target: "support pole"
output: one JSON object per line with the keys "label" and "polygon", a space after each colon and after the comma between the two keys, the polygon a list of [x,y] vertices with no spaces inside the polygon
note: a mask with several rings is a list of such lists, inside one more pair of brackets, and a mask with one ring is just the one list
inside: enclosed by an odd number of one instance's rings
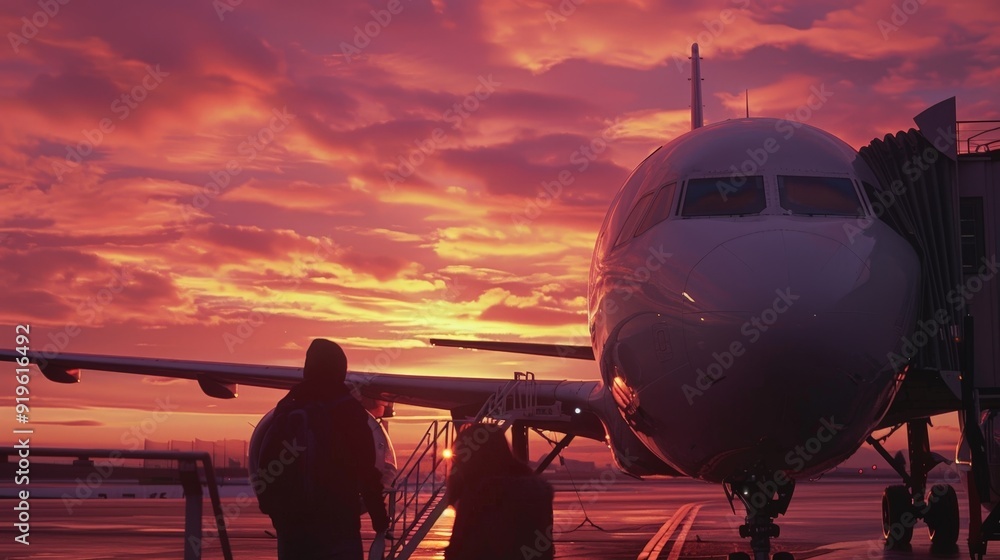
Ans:
{"label": "support pole", "polygon": [[564,449],[569,445],[574,438],[574,434],[566,434],[555,446],[550,452],[540,463],[535,470],[535,474],[541,474],[561,452]]}
{"label": "support pole", "polygon": [[213,464],[210,457],[206,456],[203,460],[203,465],[206,481],[213,510],[217,533],[222,549],[224,560],[233,560],[231,546],[229,541],[224,512],[223,512]]}
{"label": "support pole", "polygon": [[528,432],[527,426],[522,423],[517,422],[511,427],[512,439],[512,451],[515,458],[526,463],[529,461]]}
{"label": "support pole", "polygon": [[967,485],[969,512],[968,545],[970,556],[973,560],[981,560],[986,552],[986,542],[983,538],[983,527],[982,508],[973,473],[969,472],[967,475]]}
{"label": "support pole", "polygon": [[984,522],[982,518],[981,504],[990,500],[990,475],[987,460],[985,442],[979,423],[974,362],[975,355],[974,344],[974,321],[972,315],[966,315],[963,320],[961,347],[961,384],[964,420],[963,425],[963,435],[971,455],[971,470],[968,474],[968,493],[969,515],[968,544],[970,555],[973,559],[982,559],[987,552],[988,542],[998,529],[997,513],[1000,509],[995,506]]}
{"label": "support pole", "polygon": [[868,436],[866,440],[867,443],[872,446],[887,463],[891,467],[899,474],[905,485],[908,487],[912,486],[910,475],[905,470],[902,465],[898,464],[894,457],[886,450],[879,441],[870,436]]}
{"label": "support pole", "polygon": [[979,425],[980,419],[978,415],[979,409],[977,398],[974,363],[975,352],[974,347],[974,323],[972,315],[965,315],[963,322],[961,349],[961,385],[964,419],[963,434],[970,451],[972,471],[971,475],[974,479],[980,502],[988,502],[990,498],[990,474],[988,468],[985,440]]}
{"label": "support pole", "polygon": [[906,422],[908,446],[910,461],[910,480],[908,484],[913,500],[914,505],[917,511],[924,511],[926,484],[929,472],[935,464],[930,451],[928,426],[929,418],[920,418]]}
{"label": "support pole", "polygon": [[184,490],[185,502],[184,560],[200,560],[202,549],[202,500],[203,496],[196,463],[194,460],[181,459],[179,463],[180,480]]}

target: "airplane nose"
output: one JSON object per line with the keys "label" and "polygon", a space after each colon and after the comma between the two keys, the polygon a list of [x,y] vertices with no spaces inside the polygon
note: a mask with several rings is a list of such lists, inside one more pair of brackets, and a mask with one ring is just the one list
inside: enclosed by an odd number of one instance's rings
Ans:
{"label": "airplane nose", "polygon": [[[638,314],[617,327],[612,351],[615,377],[607,381],[622,384],[620,408],[625,419],[669,463],[694,476],[720,480],[752,464],[775,469],[798,470],[794,451],[827,424],[837,425],[839,435],[811,452],[813,473],[821,471],[854,452],[869,428],[884,414],[897,378],[888,355],[897,350],[904,332],[913,326],[920,264],[908,243],[877,222],[851,246],[843,232],[844,220],[804,219],[785,219],[780,226],[734,236],[710,249],[690,268],[678,298],[680,317],[671,312]],[[722,426],[711,438],[699,426]]]}
{"label": "airplane nose", "polygon": [[[893,372],[889,371],[887,354],[897,345],[908,316],[908,299],[915,295],[912,263],[875,244],[852,248],[825,234],[784,229],[758,232],[731,239],[715,247],[692,269],[686,282],[682,326],[689,371],[671,396],[664,388],[665,400],[671,399],[691,423],[709,422],[722,411],[730,418],[740,418],[739,427],[729,439],[714,446],[695,442],[690,459],[722,473],[735,468],[750,456],[781,468],[787,467],[785,455],[812,435],[823,420],[849,426],[869,426],[884,410],[881,404]],[[854,451],[857,441],[851,437],[839,438],[823,446],[824,456],[831,460]]]}
{"label": "airplane nose", "polygon": [[729,311],[760,312],[763,306],[770,306],[777,290],[795,294],[795,302],[808,303],[810,308],[816,309],[845,311],[851,308],[850,295],[859,283],[863,283],[867,276],[867,266],[851,249],[840,242],[820,234],[783,230],[775,230],[754,233],[735,238],[721,244],[711,251],[693,268],[686,282],[685,291],[693,307],[702,311]]}
{"label": "airplane nose", "polygon": [[685,285],[686,309],[684,316],[686,342],[690,363],[708,365],[731,346],[742,348],[748,356],[743,365],[765,368],[773,375],[785,370],[792,376],[816,370],[822,363],[849,376],[875,372],[901,334],[907,291],[893,282],[907,282],[898,271],[887,269],[875,270],[852,249],[834,238],[818,233],[788,230],[770,230],[737,237],[716,246],[692,270]]}

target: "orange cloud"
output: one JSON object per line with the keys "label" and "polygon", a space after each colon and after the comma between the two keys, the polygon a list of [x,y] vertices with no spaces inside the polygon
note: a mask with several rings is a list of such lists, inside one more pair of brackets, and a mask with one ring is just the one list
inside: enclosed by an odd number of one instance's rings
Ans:
{"label": "orange cloud", "polygon": [[[42,348],[66,338],[64,350],[260,363],[300,364],[310,337],[327,336],[343,339],[356,363],[371,361],[385,346],[402,348],[391,370],[469,375],[469,353],[424,347],[429,336],[474,336],[588,344],[585,301],[590,254],[607,206],[632,168],[658,146],[687,131],[690,99],[687,58],[692,41],[702,45],[706,118],[711,122],[742,115],[747,88],[753,116],[786,117],[823,85],[835,93],[808,120],[859,147],[875,136],[912,126],[911,116],[944,97],[958,94],[960,118],[997,118],[998,17],[971,1],[922,5],[903,22],[890,3],[873,0],[799,2],[737,0],[693,7],[684,2],[411,2],[372,38],[357,35],[372,18],[368,2],[278,5],[244,3],[221,19],[203,3],[142,4],[122,1],[66,9],[16,50],[0,49],[0,188],[7,202],[0,211],[0,319],[9,325],[29,321],[39,330]],[[82,387],[41,386],[53,403],[52,429],[110,428],[100,436],[111,441],[153,403],[149,383],[88,372]],[[237,436],[276,399],[274,392],[246,389],[237,403],[210,402],[191,382],[155,385],[181,402],[185,416],[162,433],[173,435],[223,411],[219,432]],[[474,375],[502,375],[529,366],[554,376],[594,377],[593,366],[505,356],[475,361]],[[11,3],[0,7],[0,25],[18,31],[27,6]],[[124,271],[131,278],[109,301],[95,304]],[[358,56],[345,56],[345,44],[359,50]],[[63,337],[71,323],[81,331]]]}

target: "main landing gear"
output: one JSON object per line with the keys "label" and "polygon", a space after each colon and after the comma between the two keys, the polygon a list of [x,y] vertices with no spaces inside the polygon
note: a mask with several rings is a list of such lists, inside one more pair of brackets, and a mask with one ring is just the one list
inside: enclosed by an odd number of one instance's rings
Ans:
{"label": "main landing gear", "polygon": [[931,542],[931,552],[938,554],[952,554],[958,551],[957,541],[959,534],[959,507],[956,492],[952,486],[945,484],[937,484],[926,490],[928,474],[933,467],[944,461],[942,456],[930,452],[928,432],[929,419],[925,418],[906,422],[910,462],[910,473],[906,472],[904,459],[900,454],[893,458],[878,441],[871,437],[867,440],[902,478],[904,484],[890,486],[885,489],[882,499],[882,523],[886,550],[908,551],[912,549],[911,542],[914,526],[920,518],[927,524]]}
{"label": "main landing gear", "polygon": [[791,499],[795,483],[782,472],[770,474],[747,474],[728,480],[724,484],[731,506],[734,498],[739,499],[746,511],[745,523],[738,528],[741,537],[750,539],[752,556],[744,552],[730,553],[727,560],[793,560],[792,554],[785,552],[777,552],[770,558],[770,539],[779,537],[780,530],[773,520],[786,512]]}

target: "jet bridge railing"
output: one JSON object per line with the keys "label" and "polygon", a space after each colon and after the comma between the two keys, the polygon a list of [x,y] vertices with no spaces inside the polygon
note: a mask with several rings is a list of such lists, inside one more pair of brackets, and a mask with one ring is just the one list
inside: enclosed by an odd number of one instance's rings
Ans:
{"label": "jet bridge railing", "polygon": [[1000,120],[970,120],[970,121],[956,121],[956,136],[958,140],[958,151],[963,154],[988,152],[994,149],[1000,149]]}
{"label": "jet bridge railing", "polygon": [[[184,560],[199,560],[202,555],[203,542],[202,533],[203,500],[202,483],[197,464],[201,462],[204,475],[204,483],[208,488],[224,559],[229,560],[233,558],[218,490],[217,481],[212,463],[211,456],[205,452],[93,449],[73,448],[42,448],[30,447],[29,457],[55,457],[74,458],[85,462],[92,458],[119,459],[156,459],[177,461],[181,484],[184,490],[185,502]],[[21,450],[9,446],[0,448],[0,454],[19,460]]]}

